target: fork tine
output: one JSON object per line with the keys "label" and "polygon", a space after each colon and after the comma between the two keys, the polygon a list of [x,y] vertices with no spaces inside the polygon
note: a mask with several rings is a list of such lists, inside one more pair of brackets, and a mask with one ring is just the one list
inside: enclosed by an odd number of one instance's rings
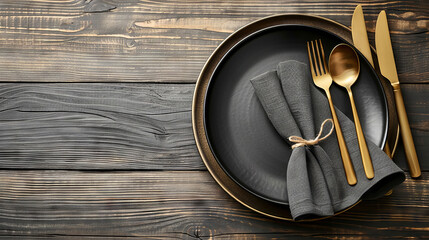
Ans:
{"label": "fork tine", "polygon": [[318,64],[320,71],[321,75],[325,74],[327,72],[324,72],[323,67],[322,61],[321,59],[321,55],[319,51],[319,43],[316,39],[315,42],[317,55],[319,62],[319,66]]}
{"label": "fork tine", "polygon": [[326,61],[323,47],[321,39],[319,39],[321,52],[324,65],[325,71],[325,73],[329,73],[329,68],[328,70]]}
{"label": "fork tine", "polygon": [[317,77],[315,75],[315,73],[313,63],[311,55],[310,44],[307,40],[307,49],[309,60],[311,73],[313,78]]}
{"label": "fork tine", "polygon": [[317,64],[317,59],[315,53],[313,41],[311,41],[311,46],[313,55],[314,65],[313,65],[315,69],[316,75],[317,76],[319,76],[320,75]]}

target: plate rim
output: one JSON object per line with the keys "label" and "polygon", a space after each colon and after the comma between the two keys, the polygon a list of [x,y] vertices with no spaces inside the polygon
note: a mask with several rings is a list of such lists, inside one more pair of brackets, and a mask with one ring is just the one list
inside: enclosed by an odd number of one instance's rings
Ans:
{"label": "plate rim", "polygon": [[[289,21],[298,21],[306,22],[316,22],[320,21],[328,26],[322,30],[335,34],[343,39],[351,45],[351,29],[344,25],[333,20],[323,17],[315,15],[291,13],[292,14],[281,14],[273,15],[258,19],[247,24],[230,34],[227,38],[222,41],[209,57],[203,67],[198,77],[194,92],[192,104],[192,127],[194,137],[198,151],[204,163],[211,175],[222,189],[228,193],[234,199],[246,207],[264,215],[279,219],[294,221],[291,217],[289,209],[282,204],[276,204],[257,197],[239,186],[222,170],[218,164],[214,164],[213,161],[217,162],[208,146],[203,124],[202,117],[204,108],[202,108],[204,101],[200,100],[205,98],[206,92],[200,89],[207,89],[208,82],[205,77],[208,73],[212,74],[215,68],[211,64],[212,60],[220,54],[220,57],[223,58],[230,48],[238,43],[236,40],[228,50],[223,49],[227,44],[233,38],[244,34],[244,38],[249,35],[245,33],[253,26],[259,24],[262,30],[264,25],[275,26],[277,25],[268,22],[279,19],[284,22]],[[341,31],[341,33],[334,33],[328,29],[329,25],[337,30]],[[342,211],[335,213],[337,215],[352,208],[360,202],[359,200],[356,204]],[[323,217],[304,221],[311,221],[323,219],[328,217]],[[398,141],[398,134],[397,134],[394,147],[395,149]],[[379,69],[376,69],[376,72],[379,76]],[[314,25],[308,25],[314,27]]]}

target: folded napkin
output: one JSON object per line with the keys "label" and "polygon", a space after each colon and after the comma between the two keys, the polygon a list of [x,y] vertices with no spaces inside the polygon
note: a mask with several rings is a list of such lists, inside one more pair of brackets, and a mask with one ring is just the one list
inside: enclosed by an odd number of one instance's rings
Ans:
{"label": "folded napkin", "polygon": [[[344,114],[340,110],[336,109],[337,114],[355,171],[358,181],[355,186],[350,186],[347,182],[336,137],[335,131],[327,138],[315,145],[298,147],[293,148],[290,160],[284,159],[288,169],[286,174],[288,203],[294,220],[299,220],[323,216],[330,216],[355,204],[361,199],[381,197],[392,188],[405,180],[404,172],[376,145],[367,139],[367,143],[376,175],[372,180],[368,180],[365,175],[361,159],[354,123]],[[307,139],[314,139],[319,131],[322,123],[327,119],[332,118],[327,98],[314,84],[309,74],[309,68],[304,64],[293,60],[279,63],[276,71],[267,72],[252,79],[251,82],[257,96],[274,128],[290,145],[295,144],[288,141],[289,136],[297,136]],[[330,130],[326,129],[322,137]]]}

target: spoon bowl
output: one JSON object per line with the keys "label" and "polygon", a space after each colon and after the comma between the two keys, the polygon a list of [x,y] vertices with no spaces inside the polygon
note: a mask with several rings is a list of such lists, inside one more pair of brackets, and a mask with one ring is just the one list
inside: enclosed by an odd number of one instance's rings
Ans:
{"label": "spoon bowl", "polygon": [[353,48],[346,44],[339,44],[332,50],[329,59],[329,67],[331,76],[335,83],[348,89],[354,84],[358,77],[360,72],[360,64],[358,56],[356,52]]}

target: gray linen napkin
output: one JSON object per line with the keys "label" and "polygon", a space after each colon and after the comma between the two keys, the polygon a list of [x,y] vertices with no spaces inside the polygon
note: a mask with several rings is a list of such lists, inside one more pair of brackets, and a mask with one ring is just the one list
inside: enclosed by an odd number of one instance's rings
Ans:
{"label": "gray linen napkin", "polygon": [[[371,181],[367,179],[364,172],[355,131],[354,123],[340,111],[336,109],[337,114],[356,174],[358,182],[355,186],[348,185],[344,171],[336,137],[335,130],[328,138],[316,145],[293,148],[289,161],[285,160],[287,167],[287,191],[289,207],[294,220],[299,220],[321,216],[329,216],[351,206],[363,198],[377,198],[382,196],[388,191],[405,180],[404,172],[375,144],[367,140],[367,143],[374,166],[375,176]],[[276,71],[267,72],[252,79],[251,82],[258,98],[276,131],[286,140],[293,135],[302,137],[306,139],[315,139],[322,122],[326,119],[332,118],[327,99],[324,94],[315,87],[309,73],[309,68],[304,64],[293,60],[279,63]],[[327,129],[322,135],[326,135]]]}

